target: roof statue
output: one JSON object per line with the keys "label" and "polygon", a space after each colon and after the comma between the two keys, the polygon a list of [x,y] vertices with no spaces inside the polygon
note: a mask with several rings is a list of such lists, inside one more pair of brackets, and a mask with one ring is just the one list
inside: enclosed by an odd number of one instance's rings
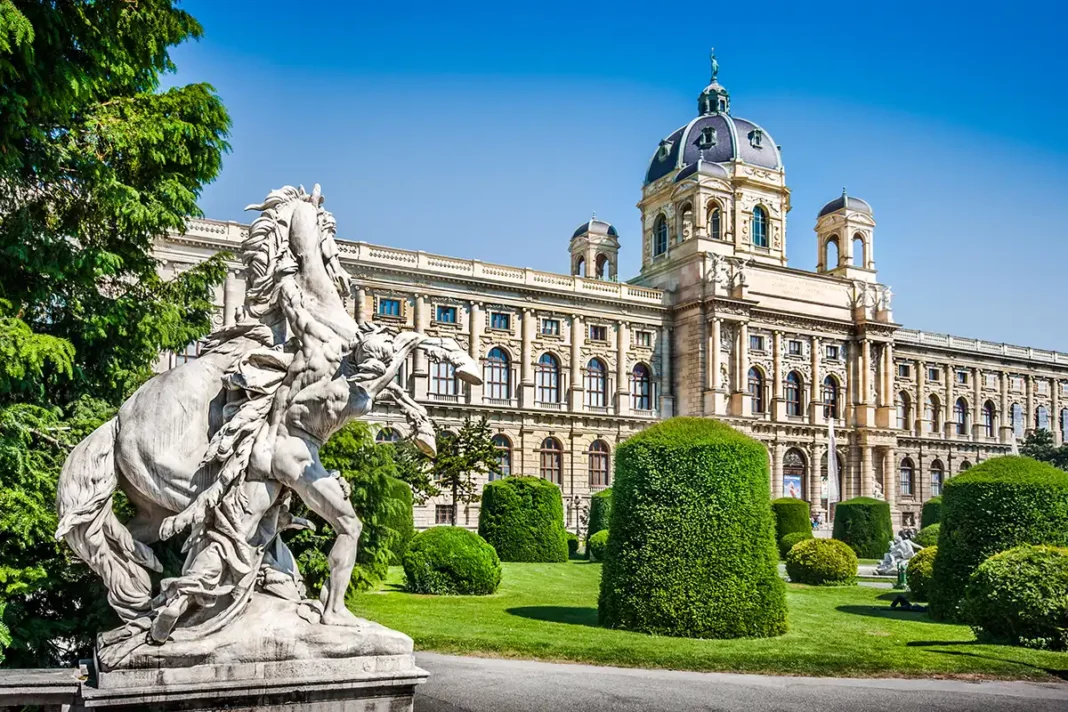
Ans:
{"label": "roof statue", "polygon": [[711,68],[710,83],[717,81],[719,66],[718,62],[716,59],[715,51],[714,47],[710,49],[710,62]]}
{"label": "roof statue", "polygon": [[[340,658],[366,647],[368,638],[392,641],[393,653],[410,653],[410,638],[356,618],[343,602],[356,557],[361,527],[344,481],[320,463],[319,448],[348,421],[367,415],[376,403],[392,402],[405,414],[418,447],[434,452],[434,431],[425,411],[393,381],[409,354],[420,348],[431,360],[451,363],[460,379],[480,383],[477,365],[455,341],[356,322],[344,306],[351,286],[338,258],[334,224],[317,184],[311,193],[287,185],[247,209],[259,211],[242,246],[247,283],[244,313],[237,322],[209,336],[200,357],[150,379],[123,404],[117,415],[76,446],[62,468],[57,495],[59,522],[56,534],[105,581],[109,602],[126,624],[99,637],[97,662],[102,670],[192,665],[189,661],[229,655],[244,663],[260,661],[282,649],[289,655]],[[280,533],[309,526],[291,510],[294,495],[329,524],[338,535],[329,556],[330,572],[320,600],[306,600],[302,576]],[[163,571],[150,543],[180,537],[186,557],[180,573],[154,587],[149,573]],[[113,512],[112,499],[121,488],[137,511],[125,525]]]}

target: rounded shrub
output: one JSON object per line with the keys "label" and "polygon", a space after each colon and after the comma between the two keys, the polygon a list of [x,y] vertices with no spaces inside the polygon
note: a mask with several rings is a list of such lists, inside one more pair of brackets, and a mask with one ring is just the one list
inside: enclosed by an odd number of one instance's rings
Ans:
{"label": "rounded shrub", "polygon": [[580,540],[578,536],[571,532],[567,532],[566,535],[568,551],[568,558],[574,558],[577,556]]}
{"label": "rounded shrub", "polygon": [[970,577],[961,609],[961,618],[971,626],[980,639],[1054,650],[1068,650],[1068,548],[1022,545],[994,555],[982,562]]}
{"label": "rounded shrub", "polygon": [[958,609],[970,576],[983,561],[994,554],[1023,544],[1061,546],[1068,546],[1068,473],[1042,462],[1019,456],[1005,456],[989,459],[948,480],[943,491],[941,528],[931,588],[929,592],[930,612],[936,619],[951,620],[958,618]]}
{"label": "rounded shrub", "polygon": [[649,428],[623,442],[618,449],[608,545],[604,558],[598,609],[601,625],[662,635],[708,638],[775,636],[786,631],[785,585],[777,573],[777,555],[772,511],[770,507],[768,456],[765,446],[720,422],[704,418],[673,418]]}
{"label": "rounded shrub", "polygon": [[604,561],[606,554],[608,543],[609,530],[603,529],[593,535],[590,539],[588,543],[587,553],[591,561]]}
{"label": "rounded shrub", "polygon": [[483,488],[478,530],[479,534],[493,546],[502,561],[517,562],[567,562],[568,548],[560,490],[554,483],[538,477],[514,476],[490,482]]}
{"label": "rounded shrub", "polygon": [[776,541],[780,541],[787,534],[799,532],[811,532],[812,528],[810,504],[804,500],[791,497],[783,497],[772,501],[772,508],[775,516],[776,526]]}
{"label": "rounded shrub", "polygon": [[886,501],[868,497],[857,497],[837,504],[832,535],[834,539],[844,542],[849,545],[859,558],[879,559],[886,553],[893,538],[893,529],[889,505]]}
{"label": "rounded shrub", "polygon": [[857,556],[851,547],[841,541],[834,539],[818,539],[812,538],[798,543],[790,549],[786,556],[786,570],[792,582],[813,585],[845,585],[854,584],[858,568]]}
{"label": "rounded shrub", "polygon": [[935,496],[924,503],[921,513],[921,529],[940,523],[941,519],[942,496]]}
{"label": "rounded shrub", "polygon": [[589,538],[599,531],[608,529],[612,505],[612,491],[610,487],[591,495],[590,506],[586,535],[587,546],[586,551],[589,556]]}
{"label": "rounded shrub", "polygon": [[780,559],[785,559],[787,554],[792,548],[795,545],[801,541],[814,538],[811,531],[804,531],[802,532],[792,532],[785,535],[780,539],[778,544]]}
{"label": "rounded shrub", "polygon": [[487,595],[495,592],[500,582],[502,571],[501,563],[495,550],[482,537],[462,527],[448,526],[437,526],[416,535],[411,541],[403,562],[408,590],[415,593],[447,595],[455,594],[468,595]]}
{"label": "rounded shrub", "polygon": [[933,573],[934,562],[937,550],[937,546],[932,545],[920,551],[908,561],[906,576],[911,599],[915,602],[920,602],[928,600],[931,580]]}
{"label": "rounded shrub", "polygon": [[913,541],[918,545],[925,548],[937,545],[941,527],[940,523],[936,523],[925,526],[913,537]]}

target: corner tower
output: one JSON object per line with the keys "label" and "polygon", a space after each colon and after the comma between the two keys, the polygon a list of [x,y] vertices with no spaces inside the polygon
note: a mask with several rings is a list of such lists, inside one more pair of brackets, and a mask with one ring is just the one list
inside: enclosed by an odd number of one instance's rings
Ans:
{"label": "corner tower", "polygon": [[619,244],[617,229],[609,223],[599,220],[595,217],[579,226],[574,232],[570,242],[571,264],[571,275],[614,282],[617,278]]}
{"label": "corner tower", "polygon": [[848,195],[843,187],[842,196],[826,204],[820,211],[817,218],[816,229],[818,244],[818,257],[817,272],[874,283],[877,277],[873,252],[873,239],[875,223],[872,208],[865,200]]}

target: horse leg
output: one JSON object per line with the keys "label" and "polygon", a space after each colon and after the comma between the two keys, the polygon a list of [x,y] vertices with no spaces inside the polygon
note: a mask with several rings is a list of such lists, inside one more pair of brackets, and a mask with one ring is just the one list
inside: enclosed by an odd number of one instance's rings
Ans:
{"label": "horse leg", "polygon": [[322,622],[329,625],[358,626],[360,621],[346,608],[344,599],[355,563],[358,541],[362,526],[338,479],[327,472],[318,458],[318,445],[301,438],[279,433],[272,462],[274,476],[297,493],[307,506],[327,521],[336,532],[337,537],[328,557],[330,572]]}

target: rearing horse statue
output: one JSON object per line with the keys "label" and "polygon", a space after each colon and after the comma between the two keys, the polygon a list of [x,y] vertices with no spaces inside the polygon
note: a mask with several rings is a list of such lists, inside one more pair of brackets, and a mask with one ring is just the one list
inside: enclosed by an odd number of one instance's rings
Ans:
{"label": "rearing horse statue", "polygon": [[[111,604],[128,625],[118,639],[140,635],[159,644],[171,638],[196,638],[218,630],[236,618],[256,590],[298,601],[305,594],[299,571],[278,533],[304,524],[288,512],[292,492],[333,527],[338,536],[329,555],[330,573],[318,615],[323,625],[357,625],[343,601],[354,564],[361,527],[342,479],[322,466],[318,449],[349,420],[368,414],[377,399],[392,401],[408,416],[417,445],[431,452],[436,448],[426,411],[393,381],[407,356],[416,349],[452,364],[461,380],[480,383],[476,364],[454,341],[356,323],[344,307],[349,281],[338,259],[332,216],[323,209],[318,185],[311,194],[291,186],[272,192],[262,204],[248,207],[262,211],[243,246],[247,285],[244,319],[210,336],[201,357],[151,378],[123,404],[118,413],[74,448],[63,467],[56,496],[60,519],[57,533],[106,583]],[[154,595],[148,570],[162,570],[148,544],[188,531],[182,575],[164,581]],[[136,508],[136,516],[124,525],[113,513],[112,496],[119,487]]]}

